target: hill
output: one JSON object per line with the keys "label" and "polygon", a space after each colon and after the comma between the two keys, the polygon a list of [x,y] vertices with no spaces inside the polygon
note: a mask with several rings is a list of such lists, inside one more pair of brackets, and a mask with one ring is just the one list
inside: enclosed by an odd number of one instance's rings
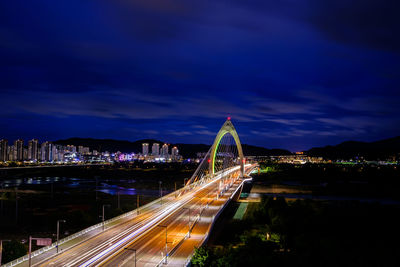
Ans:
{"label": "hill", "polygon": [[311,156],[320,156],[331,159],[345,159],[357,157],[363,157],[370,160],[385,159],[392,156],[398,155],[400,152],[400,136],[397,137],[371,142],[347,141],[334,146],[317,147],[309,150],[306,153]]}

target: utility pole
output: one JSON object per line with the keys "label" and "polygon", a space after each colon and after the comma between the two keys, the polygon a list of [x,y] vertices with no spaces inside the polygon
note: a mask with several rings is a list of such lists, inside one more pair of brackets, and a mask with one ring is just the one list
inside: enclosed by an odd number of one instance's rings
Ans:
{"label": "utility pole", "polygon": [[183,207],[183,209],[187,209],[188,211],[188,230],[189,228],[188,233],[188,238],[190,238],[191,229],[190,224],[190,208]]}
{"label": "utility pole", "polygon": [[12,240],[0,240],[0,267],[1,267],[2,261],[2,256],[3,242],[9,242]]}
{"label": "utility pole", "polygon": [[107,204],[103,204],[102,207],[102,220],[103,232],[105,229],[105,207],[109,207],[111,206]]}
{"label": "utility pole", "polygon": [[98,199],[98,176],[95,176],[95,196],[97,202]]}
{"label": "utility pole", "polygon": [[59,251],[59,224],[60,222],[65,223],[66,223],[66,220],[57,220],[57,236],[56,249],[57,255]]}
{"label": "utility pole", "polygon": [[15,188],[15,197],[16,201],[15,206],[16,204],[15,209],[15,221],[17,225],[18,221],[18,188]]}
{"label": "utility pole", "polygon": [[118,190],[117,195],[118,201],[117,206],[118,204],[118,209],[120,209],[120,193]]}
{"label": "utility pole", "polygon": [[137,194],[137,215],[139,215],[139,194]]}
{"label": "utility pole", "polygon": [[167,251],[168,253],[168,248],[167,243],[168,245],[167,238],[167,226],[165,225],[158,225],[156,226],[165,228],[165,235],[166,233],[165,240],[165,260],[164,264],[167,264],[168,262],[168,255]]}
{"label": "utility pole", "polygon": [[126,248],[123,249],[127,250],[134,251],[134,267],[136,267],[136,249],[134,249],[126,247]]}
{"label": "utility pole", "polygon": [[160,199],[161,207],[162,205],[162,188],[161,187],[162,181],[159,181],[159,185]]}

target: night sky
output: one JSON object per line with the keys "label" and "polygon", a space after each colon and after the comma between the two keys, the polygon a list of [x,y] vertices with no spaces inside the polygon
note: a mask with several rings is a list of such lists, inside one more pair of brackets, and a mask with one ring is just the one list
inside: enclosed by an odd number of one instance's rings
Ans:
{"label": "night sky", "polygon": [[398,0],[379,1],[359,0],[273,0],[140,0],[91,0],[45,1],[10,0],[0,2],[0,136],[13,140],[20,137],[26,140],[35,137],[42,141],[74,137],[108,138],[130,140],[154,138],[169,142],[202,143],[210,144],[227,116],[231,116],[243,143],[273,148],[285,148],[293,151],[350,140],[371,141],[400,135],[400,5]]}

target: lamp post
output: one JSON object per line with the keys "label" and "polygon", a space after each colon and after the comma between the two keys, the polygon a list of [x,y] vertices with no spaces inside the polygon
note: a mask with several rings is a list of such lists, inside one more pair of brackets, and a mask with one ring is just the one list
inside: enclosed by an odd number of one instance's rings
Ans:
{"label": "lamp post", "polygon": [[103,232],[105,229],[105,222],[104,224],[105,218],[105,207],[110,207],[110,205],[108,204],[103,204],[102,207],[102,218]]}
{"label": "lamp post", "polygon": [[137,215],[139,215],[139,194],[137,194]]}
{"label": "lamp post", "polygon": [[0,267],[1,267],[2,259],[2,254],[3,242],[9,242],[12,240],[0,240]]}
{"label": "lamp post", "polygon": [[168,262],[168,258],[167,260],[168,255],[167,253],[168,249],[167,244],[168,244],[167,239],[167,226],[165,225],[156,225],[159,227],[164,227],[165,229],[165,235],[166,233],[165,238],[165,260],[164,264],[167,264]]}
{"label": "lamp post", "polygon": [[160,199],[161,207],[162,205],[162,188],[161,187],[162,181],[159,181],[159,185]]}
{"label": "lamp post", "polygon": [[183,207],[183,209],[189,210],[188,211],[188,238],[190,238],[191,229],[190,226],[190,208]]}
{"label": "lamp post", "polygon": [[59,226],[60,222],[65,223],[66,223],[66,220],[62,220],[64,219],[60,220],[57,220],[57,235],[56,250],[57,254],[59,251]]}
{"label": "lamp post", "polygon": [[134,251],[134,267],[136,267],[136,249],[134,249],[126,247],[126,248],[123,249],[127,250]]}
{"label": "lamp post", "polygon": [[18,222],[18,198],[19,200],[18,193],[18,189],[16,186],[15,191],[15,221],[17,225]]}

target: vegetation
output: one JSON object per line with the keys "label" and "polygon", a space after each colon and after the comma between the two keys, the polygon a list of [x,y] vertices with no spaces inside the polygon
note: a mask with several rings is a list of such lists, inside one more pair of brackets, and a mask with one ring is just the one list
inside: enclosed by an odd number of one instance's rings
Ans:
{"label": "vegetation", "polygon": [[306,186],[313,191],[313,194],[320,195],[339,195],[356,197],[385,198],[400,200],[400,196],[398,193],[400,189],[400,168],[397,166],[343,165],[327,164],[306,164],[302,165],[284,164],[261,163],[261,169],[268,171],[253,175],[255,184],[271,185],[269,184],[289,184],[294,182],[297,186],[302,185]]}
{"label": "vegetation", "polygon": [[222,232],[213,244],[197,249],[192,261],[192,266],[395,266],[399,265],[400,246],[397,242],[400,236],[398,228],[400,219],[394,217],[400,210],[398,206],[384,206],[374,203],[346,202],[321,202],[309,200],[299,200],[288,203],[282,198],[264,197],[260,203],[251,203],[243,221],[232,220],[225,224]]}

